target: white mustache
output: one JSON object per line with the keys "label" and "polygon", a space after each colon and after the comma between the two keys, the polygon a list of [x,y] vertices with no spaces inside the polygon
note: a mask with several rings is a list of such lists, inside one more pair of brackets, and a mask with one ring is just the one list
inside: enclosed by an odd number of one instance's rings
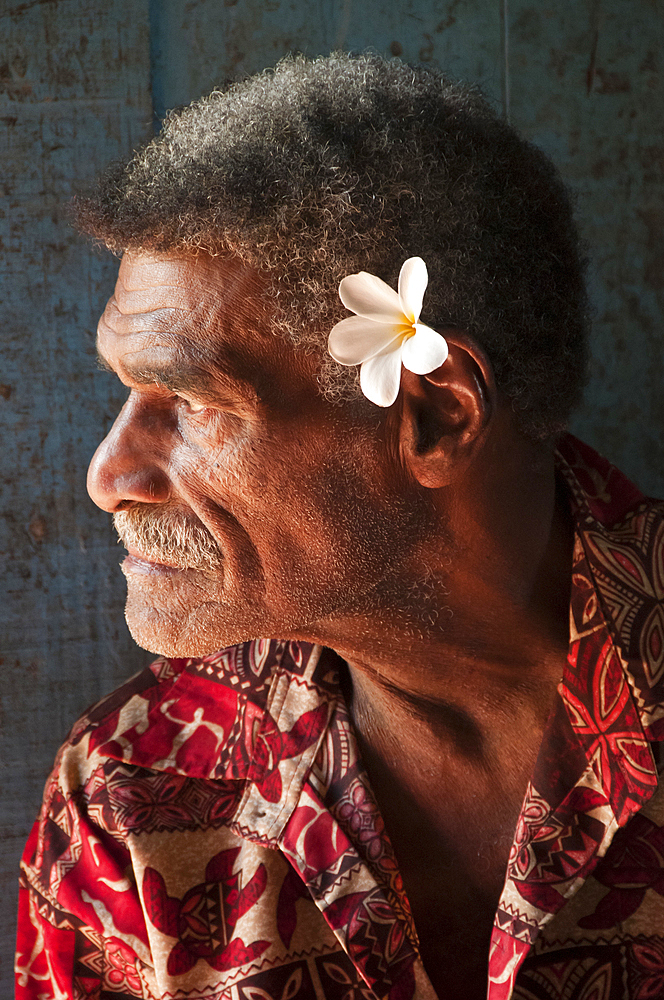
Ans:
{"label": "white mustache", "polygon": [[114,525],[123,545],[137,550],[149,561],[159,561],[179,569],[191,569],[202,570],[219,568],[223,562],[223,556],[214,538],[201,522],[193,522],[181,513],[167,505],[137,505],[113,515]]}

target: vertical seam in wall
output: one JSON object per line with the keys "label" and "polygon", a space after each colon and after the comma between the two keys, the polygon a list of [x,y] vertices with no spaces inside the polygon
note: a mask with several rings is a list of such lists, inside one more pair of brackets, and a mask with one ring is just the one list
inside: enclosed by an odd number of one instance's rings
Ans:
{"label": "vertical seam in wall", "polygon": [[149,48],[150,70],[150,86],[152,105],[153,130],[156,134],[161,127],[165,113],[162,48],[160,9],[162,0],[149,0]]}
{"label": "vertical seam in wall", "polygon": [[345,49],[352,11],[353,0],[344,0],[341,14],[339,18],[337,33],[335,43],[335,50],[341,50]]}
{"label": "vertical seam in wall", "polygon": [[510,87],[509,44],[509,13],[508,0],[498,0],[500,7],[501,35],[502,65],[502,87],[503,115],[508,124],[510,121]]}

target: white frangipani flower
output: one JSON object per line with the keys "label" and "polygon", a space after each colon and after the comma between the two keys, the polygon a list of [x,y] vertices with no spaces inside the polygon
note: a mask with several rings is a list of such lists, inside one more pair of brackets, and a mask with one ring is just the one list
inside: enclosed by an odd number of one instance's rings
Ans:
{"label": "white frangipani flower", "polygon": [[401,365],[417,375],[429,374],[444,363],[448,355],[448,346],[445,338],[429,327],[418,322],[428,278],[425,262],[419,257],[410,257],[402,266],[398,282],[398,293],[378,277],[363,271],[346,277],[340,282],[339,295],[344,305],[357,315],[342,320],[333,327],[328,339],[328,351],[338,363],[348,366],[360,364],[360,383],[364,395],[375,404],[385,407],[392,405],[397,398],[401,376]]}

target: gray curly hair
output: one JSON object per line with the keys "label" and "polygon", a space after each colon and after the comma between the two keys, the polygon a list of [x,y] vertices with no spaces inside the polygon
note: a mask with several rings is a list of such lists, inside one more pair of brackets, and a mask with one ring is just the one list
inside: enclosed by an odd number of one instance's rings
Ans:
{"label": "gray curly hair", "polygon": [[371,54],[355,56],[339,53],[320,59],[286,58],[274,69],[213,93],[168,116],[161,132],[127,163],[113,165],[76,208],[79,228],[115,252],[130,250],[157,253],[174,250],[235,255],[264,271],[275,308],[275,329],[297,346],[320,354],[322,392],[341,401],[358,396],[357,372],[340,367],[327,356],[326,339],[331,326],[346,314],[337,296],[338,281],[349,273],[367,269],[395,287],[400,266],[408,256],[423,256],[430,275],[421,322],[465,330],[483,346],[493,365],[499,391],[510,401],[521,430],[534,439],[549,439],[561,431],[581,394],[586,375],[588,309],[583,277],[584,267],[568,194],[549,159],[498,117],[476,89],[447,80],[442,74]]}

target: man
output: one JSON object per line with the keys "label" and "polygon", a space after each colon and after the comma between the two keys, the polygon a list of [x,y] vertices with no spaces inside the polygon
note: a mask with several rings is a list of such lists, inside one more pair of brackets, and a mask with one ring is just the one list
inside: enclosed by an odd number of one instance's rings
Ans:
{"label": "man", "polygon": [[656,793],[664,664],[663,510],[563,428],[585,379],[586,303],[577,240],[566,193],[547,160],[502,123],[473,91],[377,56],[335,56],[312,63],[297,59],[171,116],[161,134],[78,207],[81,226],[122,257],[116,289],[98,326],[99,357],[129,388],[129,398],[90,466],[89,493],[113,518],[126,548],[127,621],[138,642],[163,656],[76,724],[47,787],[44,809],[25,853],[17,971],[19,997],[412,998],[528,998],[655,997],[664,992],[664,799]]}

